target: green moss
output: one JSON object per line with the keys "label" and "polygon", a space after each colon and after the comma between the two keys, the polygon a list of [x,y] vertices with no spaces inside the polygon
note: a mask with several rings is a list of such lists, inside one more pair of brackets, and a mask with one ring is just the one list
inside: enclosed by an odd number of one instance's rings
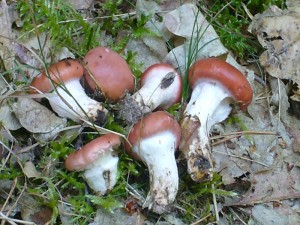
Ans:
{"label": "green moss", "polygon": [[48,34],[52,43],[53,51],[54,52],[62,47],[66,47],[78,55],[83,55],[89,49],[99,45],[100,35],[99,26],[84,19],[78,11],[74,10],[71,6],[60,0],[42,0],[28,1],[22,0],[18,2],[17,8],[22,21],[23,21],[22,34],[21,38],[26,38],[35,35],[39,35],[44,32]]}
{"label": "green moss", "polygon": [[[253,16],[258,13],[261,13],[271,5],[276,5],[282,8],[284,7],[284,0],[269,0],[265,1],[253,0],[246,1],[236,0],[231,0],[228,6],[224,7],[227,4],[223,2],[225,1],[218,0],[207,6],[210,14],[207,19],[212,19],[212,24],[220,37],[221,42],[236,56],[244,60],[248,58],[253,58],[257,56],[262,49],[255,38],[251,34],[246,31],[248,27],[251,22],[251,20],[247,14],[245,8],[243,7],[243,3],[245,6]],[[213,19],[211,18],[218,13],[218,16]]]}
{"label": "green moss", "polygon": [[0,180],[2,180],[7,179],[12,180],[23,175],[21,168],[20,168],[14,164],[16,164],[16,162],[12,162],[11,160],[4,165],[5,160],[3,158],[2,161],[0,163]]}

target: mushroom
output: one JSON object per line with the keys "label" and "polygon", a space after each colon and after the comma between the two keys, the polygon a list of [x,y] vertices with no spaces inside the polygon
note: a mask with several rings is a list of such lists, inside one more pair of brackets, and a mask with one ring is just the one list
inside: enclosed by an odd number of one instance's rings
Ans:
{"label": "mushroom", "polygon": [[210,130],[213,125],[226,119],[230,113],[232,108],[230,104],[235,101],[239,104],[241,109],[245,110],[252,100],[253,94],[251,86],[245,76],[237,69],[223,60],[216,58],[209,58],[196,61],[191,67],[188,72],[188,82],[193,90],[188,104],[184,112],[184,116],[181,122],[182,134],[182,140],[179,148],[184,154],[187,159],[188,165],[188,171],[191,175],[192,179],[196,181],[200,181],[208,179],[211,175],[212,163],[209,152],[209,134]]}
{"label": "mushroom", "polygon": [[169,114],[163,111],[156,111],[139,120],[133,127],[128,135],[128,139],[130,144],[126,143],[125,147],[128,153],[135,159],[143,161],[146,165],[148,167],[150,179],[150,190],[145,201],[144,206],[159,214],[164,213],[175,199],[178,189],[178,172],[174,153],[179,144],[181,134],[180,127],[176,120]]}
{"label": "mushroom", "polygon": [[48,69],[43,71],[37,76],[33,80],[30,85],[30,93],[35,94],[41,92],[43,93],[54,92],[47,97],[53,110],[60,116],[68,118],[74,121],[79,122],[81,118],[85,119],[89,119],[103,123],[108,112],[102,105],[102,104],[88,97],[80,83],[80,80],[83,75],[83,67],[79,62],[73,59],[67,58],[51,65]]}
{"label": "mushroom", "polygon": [[95,92],[96,91],[100,92],[106,98],[112,102],[116,102],[125,96],[125,93],[133,91],[134,87],[134,78],[130,69],[128,65],[124,59],[120,55],[114,51],[108,48],[104,47],[96,47],[87,53],[83,60],[85,64],[85,69],[84,76],[87,83],[90,89]]}
{"label": "mushroom", "polygon": [[117,177],[118,163],[119,159],[114,151],[121,143],[120,136],[112,133],[109,133],[93,140],[82,147],[76,151],[71,153],[67,158],[65,162],[65,166],[67,170],[72,171],[84,171],[83,175],[89,186],[97,193],[104,195],[105,193],[113,188],[117,181]]}
{"label": "mushroom", "polygon": [[136,93],[131,96],[127,96],[123,102],[120,112],[120,117],[124,119],[128,124],[132,124],[136,122],[143,116],[147,113],[151,112],[156,109],[167,109],[174,104],[180,102],[181,98],[182,88],[182,79],[181,77],[172,66],[168,64],[161,63],[159,64],[155,64],[147,68],[142,75],[140,82],[141,87]]}

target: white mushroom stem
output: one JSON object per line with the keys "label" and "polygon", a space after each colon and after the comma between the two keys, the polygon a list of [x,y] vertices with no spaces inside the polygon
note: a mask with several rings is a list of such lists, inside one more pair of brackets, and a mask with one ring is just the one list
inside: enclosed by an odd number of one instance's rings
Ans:
{"label": "white mushroom stem", "polygon": [[197,135],[188,143],[188,152],[186,152],[186,156],[188,160],[188,167],[189,173],[193,174],[194,170],[197,170],[195,166],[201,162],[194,162],[199,159],[194,158],[201,155],[210,160],[209,147],[209,134],[210,130],[213,125],[226,119],[231,111],[231,107],[230,104],[232,100],[232,96],[222,85],[217,82],[213,81],[202,81],[195,86],[192,93],[191,98],[186,108],[185,112],[185,116],[183,120],[182,127],[183,127],[187,124],[192,122],[188,120],[194,120],[198,119],[200,121],[200,125],[197,131]]}
{"label": "white mushroom stem", "polygon": [[150,181],[150,190],[143,207],[148,207],[155,212],[160,214],[166,211],[167,206],[174,201],[178,190],[178,174],[176,162],[174,154],[175,150],[175,142],[176,138],[171,132],[165,131],[151,137],[144,139],[138,144],[133,147],[133,151],[138,154],[141,159],[147,166],[149,171]]}
{"label": "white mushroom stem", "polygon": [[79,122],[80,118],[85,119],[92,118],[90,119],[95,120],[102,112],[105,118],[106,113],[107,115],[107,110],[103,107],[101,103],[94,100],[88,97],[85,92],[78,79],[74,79],[66,82],[63,86],[57,86],[55,93],[52,96],[48,97],[50,104],[53,109],[59,116],[64,117],[70,118],[74,121]]}
{"label": "white mushroom stem", "polygon": [[203,81],[194,88],[192,93],[191,98],[186,108],[185,112],[185,116],[197,116],[201,123],[201,134],[208,136],[209,131],[213,125],[226,119],[228,116],[231,110],[230,102],[232,101],[231,96],[232,96],[226,89],[222,87],[222,85],[215,82],[207,81],[203,82]]}
{"label": "white mushroom stem", "polygon": [[112,190],[117,181],[117,177],[118,165],[119,158],[113,154],[113,149],[110,149],[100,155],[102,156],[93,162],[85,169],[84,173],[84,177],[90,187],[95,191],[103,195],[108,191]]}
{"label": "white mushroom stem", "polygon": [[[179,76],[174,72],[170,72],[170,68],[163,68],[158,72],[162,75],[156,76],[151,77],[151,82],[150,80],[146,83],[133,95],[132,94],[132,99],[136,102],[141,109],[143,109],[143,113],[148,113],[159,107],[162,108],[169,107],[174,98],[179,94],[173,92],[178,91],[179,79],[176,79],[175,76]],[[164,85],[164,82],[168,83],[170,85]]]}

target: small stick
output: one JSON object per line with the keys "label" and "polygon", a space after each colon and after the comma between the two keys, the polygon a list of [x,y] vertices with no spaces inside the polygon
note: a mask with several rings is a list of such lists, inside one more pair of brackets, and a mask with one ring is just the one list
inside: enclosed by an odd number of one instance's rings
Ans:
{"label": "small stick", "polygon": [[268,167],[270,166],[261,162],[250,159],[240,156],[235,155],[228,153],[221,152],[216,150],[214,150],[212,151],[220,154],[227,155],[233,157],[238,158],[249,161],[254,162],[263,166]]}
{"label": "small stick", "polygon": [[206,219],[210,216],[211,216],[211,213],[209,213],[209,214],[199,220],[196,221],[189,225],[196,225],[200,223]]}
{"label": "small stick", "polygon": [[17,223],[21,224],[30,225],[35,225],[37,224],[32,222],[16,219],[10,218],[5,215],[0,211],[0,219],[2,219],[13,225],[17,225]]}

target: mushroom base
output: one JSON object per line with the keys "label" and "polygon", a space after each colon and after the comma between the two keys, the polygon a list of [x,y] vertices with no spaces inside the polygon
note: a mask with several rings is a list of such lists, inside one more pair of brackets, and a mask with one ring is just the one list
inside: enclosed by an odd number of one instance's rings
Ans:
{"label": "mushroom base", "polygon": [[[198,132],[195,132],[196,136],[195,134],[190,140],[188,144],[188,154],[186,154],[187,164],[187,170],[193,180],[197,182],[202,182],[206,181],[210,179],[212,175],[212,167],[213,165],[210,152],[209,149],[209,144],[208,140],[206,145],[201,144],[207,141],[201,142],[199,139],[199,135]],[[202,139],[206,139],[205,137]]]}
{"label": "mushroom base", "polygon": [[178,172],[174,153],[175,151],[175,136],[169,132],[162,132],[158,135],[155,135],[147,139],[136,145],[133,149],[134,152],[139,155],[141,159],[147,166],[149,170],[150,182],[150,189],[143,207],[147,207],[153,211],[159,214],[164,213],[175,199],[178,189]]}
{"label": "mushroom base", "polygon": [[127,93],[121,104],[119,113],[119,117],[125,120],[127,124],[134,124],[139,120],[148,112],[150,112],[150,111],[146,109],[145,110],[143,106],[139,104]]}
{"label": "mushroom base", "polygon": [[212,174],[213,163],[211,158],[209,138],[210,129],[213,125],[226,119],[231,111],[231,107],[230,104],[232,100],[231,95],[222,85],[217,82],[202,81],[202,83],[195,87],[190,100],[185,111],[185,116],[181,123],[182,133],[182,140],[179,148],[184,154],[187,160],[188,167],[188,171],[194,181],[201,182],[211,178]]}

